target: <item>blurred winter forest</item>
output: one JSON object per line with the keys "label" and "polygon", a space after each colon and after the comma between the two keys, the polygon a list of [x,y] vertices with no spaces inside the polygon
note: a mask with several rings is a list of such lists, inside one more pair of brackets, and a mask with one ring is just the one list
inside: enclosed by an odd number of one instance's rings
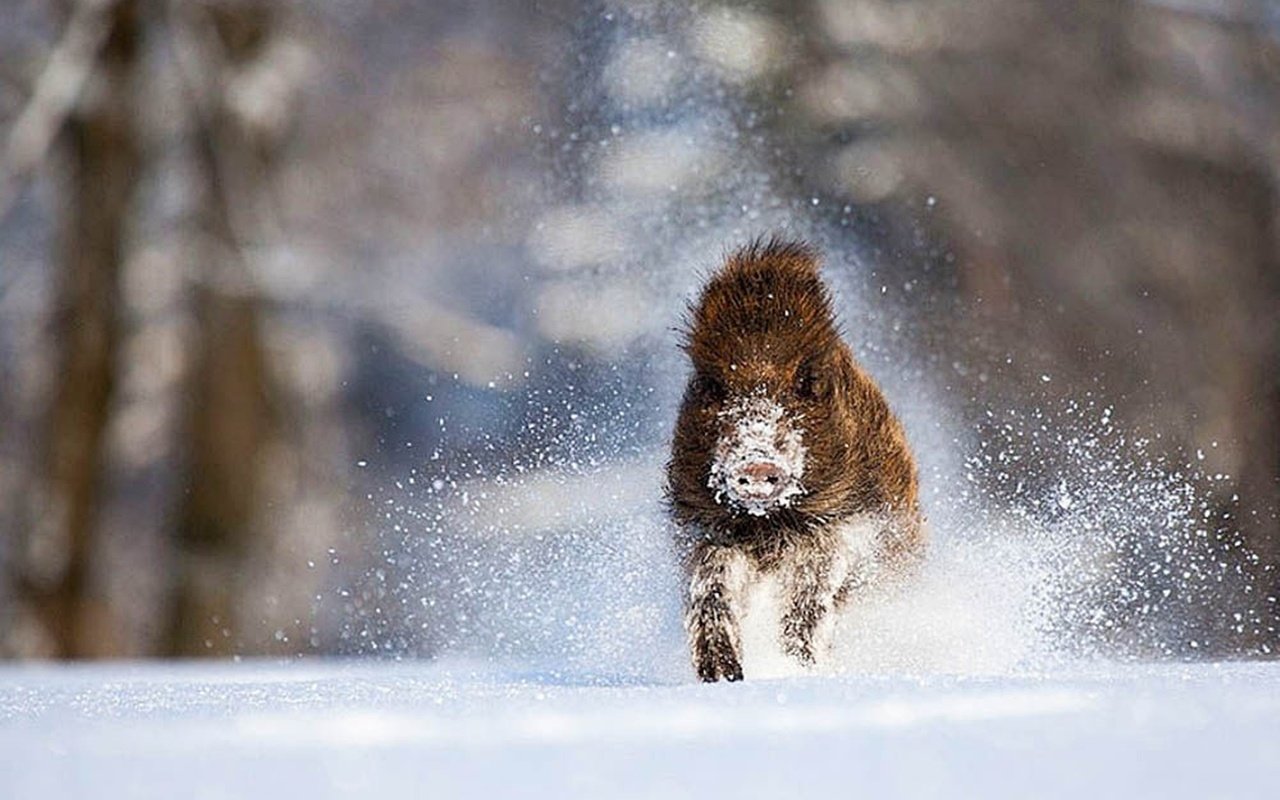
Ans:
{"label": "blurred winter forest", "polygon": [[[848,337],[909,423],[934,519],[961,493],[991,513],[1049,527],[1089,503],[1113,505],[1079,530],[1129,541],[1106,556],[1116,588],[1099,641],[1126,655],[1246,655],[1275,653],[1280,524],[1280,6],[1270,0],[541,0],[2,0],[0,73],[0,655],[54,658],[339,653],[523,652],[582,630],[592,595],[661,591],[660,465],[684,379],[675,333],[685,303],[726,248],[772,230],[809,238],[823,247]],[[1141,544],[1171,524],[1200,541],[1216,574],[1193,590],[1148,568],[1163,555]],[[1154,473],[1188,488],[1169,503],[1130,503]],[[667,607],[611,610],[615,637],[650,624]],[[1163,616],[1143,617],[1153,595],[1195,595]]]}

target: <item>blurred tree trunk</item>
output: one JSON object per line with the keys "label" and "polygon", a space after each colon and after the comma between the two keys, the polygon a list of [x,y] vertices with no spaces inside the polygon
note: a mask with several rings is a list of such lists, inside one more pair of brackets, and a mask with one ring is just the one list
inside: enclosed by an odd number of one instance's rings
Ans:
{"label": "blurred tree trunk", "polygon": [[176,528],[177,561],[165,651],[166,655],[223,655],[238,651],[243,633],[237,612],[248,560],[262,522],[264,459],[277,434],[271,400],[275,395],[261,328],[261,301],[255,289],[249,260],[262,203],[263,182],[271,165],[276,138],[255,125],[243,102],[254,87],[236,83],[264,53],[273,35],[274,16],[268,3],[225,2],[191,4],[176,21],[178,48],[183,48],[188,92],[197,117],[192,143],[199,172],[200,194],[196,217],[193,357],[186,398],[186,476]]}
{"label": "blurred tree trunk", "polygon": [[111,28],[97,62],[96,74],[63,129],[68,168],[60,239],[61,265],[58,276],[53,338],[59,344],[58,372],[46,424],[45,484],[39,491],[22,577],[25,592],[55,656],[71,658],[105,654],[110,648],[110,624],[104,601],[96,597],[92,575],[105,432],[109,420],[120,331],[120,274],[125,252],[128,215],[140,165],[137,136],[135,83],[142,32],[137,1],[123,0],[114,4],[106,20]]}
{"label": "blurred tree trunk", "polygon": [[185,437],[187,466],[176,532],[177,557],[165,655],[230,654],[239,644],[231,635],[238,630],[236,609],[244,565],[258,519],[262,453],[271,433],[268,376],[261,338],[258,303],[254,297],[233,295],[205,285],[195,288],[194,311],[196,334],[194,359],[187,387]]}

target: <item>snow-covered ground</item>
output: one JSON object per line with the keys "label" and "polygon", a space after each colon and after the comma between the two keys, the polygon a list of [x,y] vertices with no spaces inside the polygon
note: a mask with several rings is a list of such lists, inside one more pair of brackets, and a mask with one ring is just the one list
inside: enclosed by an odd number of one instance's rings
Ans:
{"label": "snow-covered ground", "polygon": [[314,661],[280,665],[263,663],[0,668],[0,797],[13,800],[66,798],[683,797],[1273,797],[1280,756],[1280,663],[1094,666],[1057,673],[1006,676],[876,675],[750,681],[740,684],[645,683],[571,674],[437,664]]}

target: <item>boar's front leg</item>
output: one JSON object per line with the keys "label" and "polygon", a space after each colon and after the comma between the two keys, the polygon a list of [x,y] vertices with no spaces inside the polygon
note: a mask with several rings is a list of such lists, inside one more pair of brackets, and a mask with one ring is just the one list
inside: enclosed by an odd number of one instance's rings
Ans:
{"label": "boar's front leg", "polygon": [[808,553],[801,555],[787,567],[784,577],[785,606],[780,634],[782,650],[805,666],[812,666],[830,650],[834,631],[836,596],[847,572],[844,559],[830,553]]}
{"label": "boar's front leg", "polygon": [[742,679],[739,621],[744,587],[749,567],[746,556],[738,550],[727,546],[704,543],[697,546],[690,560],[690,578],[685,617],[685,625],[691,647],[693,664],[700,680],[707,682],[722,680],[737,681]]}

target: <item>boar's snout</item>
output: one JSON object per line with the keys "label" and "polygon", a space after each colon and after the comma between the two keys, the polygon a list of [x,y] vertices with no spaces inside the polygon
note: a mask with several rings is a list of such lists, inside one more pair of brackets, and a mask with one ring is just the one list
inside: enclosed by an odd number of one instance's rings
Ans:
{"label": "boar's snout", "polygon": [[787,476],[781,467],[773,463],[762,461],[746,463],[732,478],[737,493],[744,496],[771,499],[782,490],[784,480]]}
{"label": "boar's snout", "polygon": [[743,465],[730,474],[727,489],[740,504],[750,509],[756,508],[763,509],[775,505],[789,486],[791,477],[781,465],[767,461],[753,461]]}

